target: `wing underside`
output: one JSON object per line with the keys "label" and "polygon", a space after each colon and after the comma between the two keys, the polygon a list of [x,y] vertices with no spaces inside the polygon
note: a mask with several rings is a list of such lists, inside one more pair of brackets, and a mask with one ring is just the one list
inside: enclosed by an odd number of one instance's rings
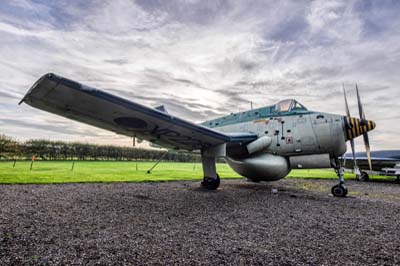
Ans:
{"label": "wing underside", "polygon": [[144,139],[167,148],[191,150],[196,150],[211,147],[225,143],[231,144],[247,143],[257,138],[256,135],[249,133],[234,134],[230,135],[178,118],[160,110],[148,107],[110,94],[65,78],[49,73],[40,78],[32,87],[21,101],[40,109],[65,117],[124,135]]}

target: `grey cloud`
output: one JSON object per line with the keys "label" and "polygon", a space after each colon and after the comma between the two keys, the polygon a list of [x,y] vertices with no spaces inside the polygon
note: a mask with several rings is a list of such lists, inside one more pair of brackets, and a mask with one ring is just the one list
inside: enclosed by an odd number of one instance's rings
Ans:
{"label": "grey cloud", "polygon": [[148,103],[147,106],[151,107],[155,107],[160,105],[164,105],[170,114],[181,117],[185,118],[192,121],[200,121],[204,120],[211,115],[214,116],[218,115],[218,112],[210,110],[210,106],[205,104],[201,104],[197,103],[192,100],[182,100],[172,95],[170,96],[165,96],[161,97],[154,94],[147,96],[143,94],[124,91],[112,89],[108,89],[108,91],[112,92],[116,95],[120,96],[135,102],[143,104]]}
{"label": "grey cloud", "polygon": [[39,123],[37,124],[30,122],[25,121],[21,119],[14,119],[0,118],[0,122],[4,125],[13,125],[14,127],[18,127],[26,129],[38,129],[51,132],[69,135],[77,135],[94,136],[98,136],[98,135],[88,130],[85,131],[80,134],[73,128],[69,129],[68,127],[57,125]]}
{"label": "grey cloud", "polygon": [[5,92],[1,91],[0,91],[0,100],[1,98],[6,99],[12,99],[17,100],[19,99],[20,101],[21,97]]}
{"label": "grey cloud", "polygon": [[126,59],[107,59],[109,60],[104,60],[105,63],[107,63],[119,65],[125,65],[129,63],[130,62]]}
{"label": "grey cloud", "polygon": [[197,82],[186,79],[180,78],[172,78],[173,81],[174,79],[174,81],[182,83],[196,87],[197,87],[205,89],[203,86],[198,83]]}
{"label": "grey cloud", "polygon": [[225,14],[231,10],[232,8],[231,2],[226,0],[206,1],[189,1],[175,0],[171,1],[149,0],[137,0],[136,3],[144,9],[150,12],[161,11],[167,13],[171,20],[177,21],[189,24],[193,24],[194,23],[203,25],[211,23]]}
{"label": "grey cloud", "polygon": [[[392,132],[379,129],[371,137],[377,138],[377,146],[397,145],[395,132],[400,130],[399,118],[394,114],[400,111],[397,101],[400,97],[398,87],[400,83],[399,64],[400,39],[398,34],[400,5],[391,1],[335,1],[328,3],[324,1],[200,1],[120,0],[114,1],[80,0],[75,2],[59,1],[43,4],[39,1],[23,2],[25,6],[17,6],[11,2],[0,3],[0,52],[2,56],[0,67],[1,103],[15,102],[19,95],[23,95],[37,78],[47,72],[53,72],[80,82],[150,106],[164,104],[171,113],[189,120],[198,121],[249,108],[251,100],[255,107],[272,104],[284,98],[296,98],[311,109],[339,113],[344,113],[341,83],[346,83],[352,113],[357,113],[354,84],[358,83],[367,114],[381,124],[392,122]],[[66,134],[62,129],[66,126],[44,113],[36,117],[37,124],[22,119],[38,111],[22,107],[1,105],[0,110],[2,131],[14,133],[14,129],[27,128],[32,136],[45,129],[72,138],[78,135],[87,134],[100,141],[99,135],[76,123],[70,123]],[[385,144],[382,139],[383,134],[388,140]]]}

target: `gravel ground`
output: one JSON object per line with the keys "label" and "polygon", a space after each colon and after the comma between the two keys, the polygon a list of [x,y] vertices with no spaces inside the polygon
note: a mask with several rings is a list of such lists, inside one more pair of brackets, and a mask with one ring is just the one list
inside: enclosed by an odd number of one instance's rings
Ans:
{"label": "gravel ground", "polygon": [[[219,191],[207,191],[199,188],[199,182],[90,184],[44,185],[0,185],[0,265],[141,265],[156,264],[215,265],[219,264],[246,265],[400,265],[400,185],[388,183],[368,183],[348,182],[348,187],[352,192],[348,198],[335,198],[329,195],[330,187],[335,184],[335,180],[301,180],[289,179],[271,183],[250,183],[243,180],[223,180]],[[276,195],[271,192],[272,187],[279,189]]]}

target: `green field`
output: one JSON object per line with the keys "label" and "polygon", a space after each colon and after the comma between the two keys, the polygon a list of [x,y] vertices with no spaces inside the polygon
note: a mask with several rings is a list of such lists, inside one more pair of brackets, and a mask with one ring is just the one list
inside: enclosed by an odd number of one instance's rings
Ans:
{"label": "green field", "polygon": [[[178,163],[162,162],[153,170],[151,174],[146,174],[147,170],[153,166],[155,162],[119,162],[109,161],[105,162],[99,161],[79,161],[74,163],[74,168],[72,171],[72,161],[35,161],[32,170],[30,170],[31,162],[25,161],[18,161],[13,168],[13,162],[0,162],[0,184],[23,184],[32,183],[37,184],[60,183],[99,182],[134,182],[157,181],[192,180],[202,180],[202,168],[201,163]],[[316,178],[320,179],[325,178],[337,178],[333,170],[294,170],[290,173],[289,178]],[[221,178],[243,178],[237,174],[226,164],[217,164],[217,170]],[[346,174],[347,179],[355,178],[353,174]]]}

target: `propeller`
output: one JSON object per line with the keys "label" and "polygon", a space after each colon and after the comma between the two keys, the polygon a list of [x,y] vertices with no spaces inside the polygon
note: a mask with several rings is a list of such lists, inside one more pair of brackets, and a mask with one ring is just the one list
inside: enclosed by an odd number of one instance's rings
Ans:
{"label": "propeller", "polygon": [[[354,139],[350,139],[350,141],[352,153],[354,165],[354,170],[356,174],[359,174],[359,169],[357,164],[357,160],[355,150],[355,146]],[[342,84],[343,88],[345,104],[346,112],[346,114],[349,121],[351,118],[349,107],[347,99],[346,89],[345,88],[344,83]]]}
{"label": "propeller", "polygon": [[[369,138],[367,131],[363,133],[363,135],[364,143],[368,160],[369,166],[370,171],[372,171],[372,165],[371,154]],[[370,122],[365,119],[365,115],[361,101],[359,92],[357,84],[356,83],[356,88],[358,104],[359,113],[361,121],[361,125],[366,125]]]}

